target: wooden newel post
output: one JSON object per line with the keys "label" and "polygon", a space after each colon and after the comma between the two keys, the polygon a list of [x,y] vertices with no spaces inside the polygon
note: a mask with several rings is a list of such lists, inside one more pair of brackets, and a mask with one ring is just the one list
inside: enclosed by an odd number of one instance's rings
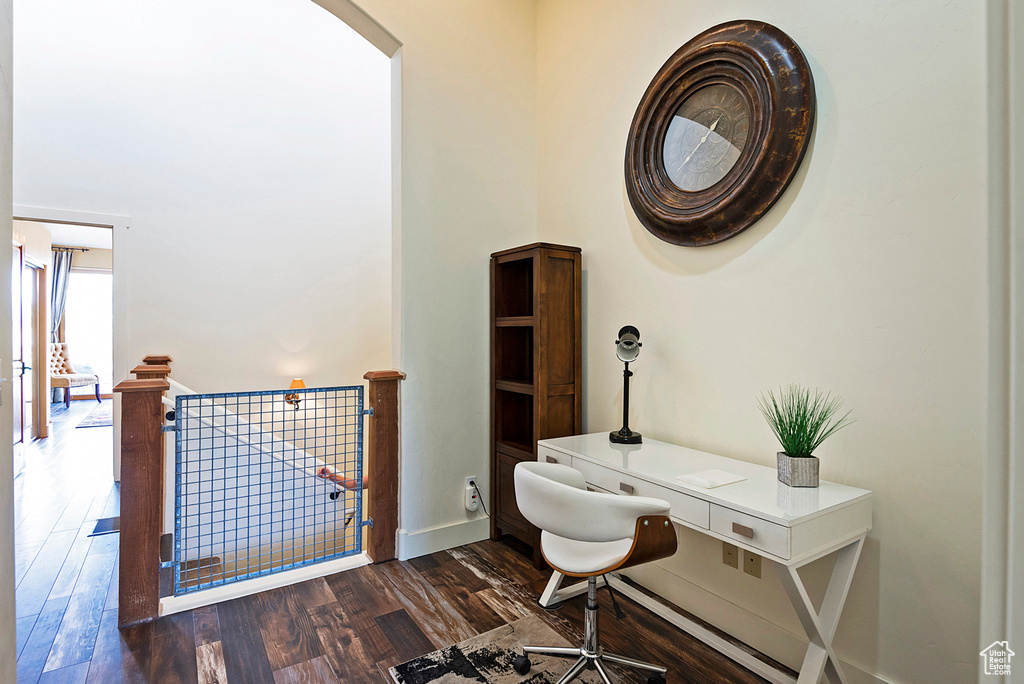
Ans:
{"label": "wooden newel post", "polygon": [[113,390],[121,394],[121,500],[120,525],[119,604],[118,625],[124,627],[155,619],[158,613],[159,597],[160,546],[164,440],[162,432],[163,417],[162,394],[170,387],[164,376],[121,381]]}
{"label": "wooden newel post", "polygon": [[136,366],[131,372],[139,379],[163,378],[169,376],[172,357],[165,355],[150,355],[143,358],[143,364]]}
{"label": "wooden newel post", "polygon": [[369,382],[367,408],[373,408],[373,416],[367,420],[367,447],[365,455],[366,471],[368,478],[367,515],[374,521],[368,533],[367,553],[375,563],[385,562],[397,558],[399,462],[400,448],[400,382],[407,376],[399,370],[368,371],[363,377]]}

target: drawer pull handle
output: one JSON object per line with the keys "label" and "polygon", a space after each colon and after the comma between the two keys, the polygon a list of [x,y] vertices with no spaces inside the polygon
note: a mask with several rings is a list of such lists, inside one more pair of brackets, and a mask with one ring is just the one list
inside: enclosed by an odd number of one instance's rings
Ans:
{"label": "drawer pull handle", "polygon": [[754,532],[751,527],[745,526],[735,522],[732,522],[732,531],[737,534],[751,539],[754,537]]}
{"label": "drawer pull handle", "polygon": [[634,490],[634,486],[624,483],[620,482],[619,489],[623,492],[627,494],[633,494]]}
{"label": "drawer pull handle", "polygon": [[558,463],[557,459],[549,455],[545,455],[545,459],[547,463]]}

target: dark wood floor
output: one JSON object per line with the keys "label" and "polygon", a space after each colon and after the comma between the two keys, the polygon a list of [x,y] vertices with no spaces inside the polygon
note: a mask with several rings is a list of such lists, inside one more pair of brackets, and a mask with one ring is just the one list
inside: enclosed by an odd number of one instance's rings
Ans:
{"label": "dark wood floor", "polygon": [[[82,679],[60,681],[133,682],[244,682],[281,684],[287,682],[389,682],[387,668],[534,613],[572,641],[582,641],[583,596],[575,598],[553,613],[543,610],[535,602],[547,577],[533,568],[524,557],[505,544],[487,541],[403,562],[393,562],[361,568],[157,620],[155,624],[118,632],[113,613],[104,612],[91,662],[80,666]],[[759,682],[763,681],[627,600],[620,601],[627,617],[615,620],[603,596],[602,640],[607,649],[665,663],[670,669],[669,682]],[[623,672],[621,682],[645,682],[641,676]]]}
{"label": "dark wood floor", "polygon": [[[544,611],[535,602],[548,578],[508,544],[486,541],[415,559],[370,566],[164,618],[146,626],[119,631],[116,625],[117,534],[87,538],[96,518],[117,514],[117,491],[110,478],[109,451],[110,428],[74,429],[91,407],[78,401],[67,414],[55,417],[55,436],[34,448],[27,471],[16,480],[19,682],[239,682],[389,682],[387,668],[529,615],[538,615],[574,643],[582,639],[583,597],[573,598],[557,611]],[[609,650],[663,663],[670,669],[668,682],[759,682],[763,681],[626,599],[619,598],[626,618],[615,620],[606,592],[602,591],[602,642]],[[620,682],[644,682],[640,676],[620,670]]]}
{"label": "dark wood floor", "polygon": [[76,429],[78,424],[98,405],[95,401],[73,401],[69,410],[58,404],[53,405],[53,427],[50,438],[36,441],[26,447],[24,471],[14,480],[18,682],[83,682],[104,612],[116,607],[116,588],[110,592],[111,582],[116,582],[117,534],[89,538],[97,519],[118,515],[119,497],[111,472],[112,427]]}

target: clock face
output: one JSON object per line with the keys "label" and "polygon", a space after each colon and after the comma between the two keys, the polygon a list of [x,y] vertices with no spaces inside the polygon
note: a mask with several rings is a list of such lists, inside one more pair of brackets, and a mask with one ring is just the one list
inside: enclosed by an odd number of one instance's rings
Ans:
{"label": "clock face", "polygon": [[751,112],[746,100],[736,88],[725,84],[714,84],[699,89],[687,97],[674,113],[664,138],[663,153],[664,166],[670,180],[681,190],[692,192],[704,190],[722,180],[735,165],[747,143],[750,126]]}

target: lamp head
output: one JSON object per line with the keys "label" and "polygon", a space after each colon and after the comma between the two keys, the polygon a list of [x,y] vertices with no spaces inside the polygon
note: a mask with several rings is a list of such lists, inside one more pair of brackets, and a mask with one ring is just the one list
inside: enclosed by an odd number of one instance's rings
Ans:
{"label": "lamp head", "polygon": [[[301,405],[302,397],[297,393],[288,393],[284,395],[284,401],[292,406],[297,411]],[[294,378],[291,383],[289,389],[304,389],[305,385],[302,378]]]}
{"label": "lamp head", "polygon": [[616,355],[620,361],[628,363],[634,361],[638,356],[642,345],[639,340],[640,334],[637,328],[628,325],[621,328],[618,333],[618,338],[616,341]]}

